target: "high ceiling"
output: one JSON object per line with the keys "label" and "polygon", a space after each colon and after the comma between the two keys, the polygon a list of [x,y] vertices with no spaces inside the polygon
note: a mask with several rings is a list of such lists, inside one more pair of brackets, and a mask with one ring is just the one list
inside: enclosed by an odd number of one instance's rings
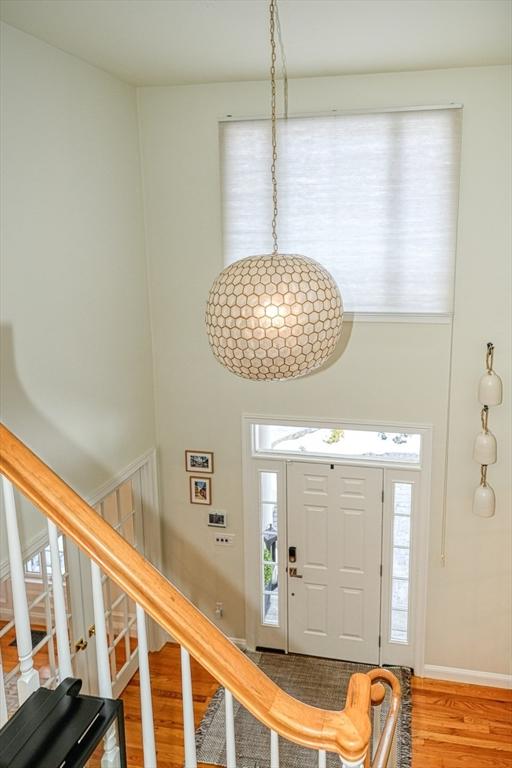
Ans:
{"label": "high ceiling", "polygon": [[[267,0],[1,0],[1,19],[10,24],[136,85],[182,84],[263,79],[267,77],[268,63]],[[290,77],[298,77],[491,65],[511,62],[512,34],[512,0],[279,0],[281,25]]]}

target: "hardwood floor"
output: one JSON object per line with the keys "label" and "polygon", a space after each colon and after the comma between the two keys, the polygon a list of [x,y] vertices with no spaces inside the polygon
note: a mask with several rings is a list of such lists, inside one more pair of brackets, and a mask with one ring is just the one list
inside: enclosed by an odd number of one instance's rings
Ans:
{"label": "hardwood floor", "polygon": [[[160,652],[150,654],[150,662],[154,719],[158,764],[158,768],[183,768],[183,724],[181,690],[180,656],[179,645],[167,644]],[[146,768],[143,764],[141,741],[139,676],[137,672],[122,694],[125,712],[125,725],[127,749],[127,759],[129,768]],[[210,700],[219,685],[198,663],[191,659],[194,712],[196,727],[200,723]]]}
{"label": "hardwood floor", "polygon": [[512,768],[512,691],[508,690],[439,681],[421,678],[413,678],[413,768]]}
{"label": "hardwood floor", "polygon": [[[512,768],[512,691],[417,678],[413,678],[413,768]],[[150,654],[154,714],[159,768],[183,768],[181,692],[179,647],[168,643],[159,653]],[[137,673],[122,694],[125,708],[128,765],[132,768],[143,768],[140,726],[139,678]],[[195,720],[199,724],[217,685],[208,673],[192,660],[192,672]]]}

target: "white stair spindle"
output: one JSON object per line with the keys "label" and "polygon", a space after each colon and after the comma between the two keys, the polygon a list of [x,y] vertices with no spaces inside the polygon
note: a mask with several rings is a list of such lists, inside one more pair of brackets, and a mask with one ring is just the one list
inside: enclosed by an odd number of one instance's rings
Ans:
{"label": "white stair spindle", "polygon": [[73,675],[71,660],[69,636],[63,583],[58,544],[58,533],[56,525],[50,520],[48,520],[48,527],[52,577],[52,585],[55,619],[55,627],[57,644],[58,660],[58,670],[59,682]]}
{"label": "white stair spindle", "polygon": [[1,650],[0,651],[0,728],[7,722],[8,716],[6,697],[5,688]]}
{"label": "white stair spindle", "polygon": [[18,527],[13,487],[10,481],[2,476],[2,483],[5,511],[10,570],[12,587],[13,607],[18,655],[20,664],[20,675],[17,681],[18,699],[20,706],[35,691],[40,687],[39,676],[33,665],[32,646],[29,611],[25,587],[24,569]]}
{"label": "white stair spindle", "polygon": [[141,713],[143,745],[144,766],[148,768],[156,768],[157,764],[153,716],[150,673],[149,667],[147,641],[145,615],[144,611],[140,605],[136,603],[138,651],[140,686]]}
{"label": "white stair spindle", "polygon": [[225,689],[225,720],[226,742],[226,768],[236,768],[236,757],[235,734],[234,724],[233,703],[233,697],[231,693],[228,689]]}
{"label": "white stair spindle", "polygon": [[190,663],[190,657],[187,650],[181,646],[180,650],[181,654],[182,701],[183,707],[185,763],[185,768],[197,768],[195,733],[193,705],[192,685]]}
{"label": "white stair spindle", "polygon": [[270,768],[279,768],[279,736],[276,731],[271,730],[270,734],[271,736],[271,749]]}
{"label": "white stair spindle", "polygon": [[318,750],[318,768],[326,768],[326,751],[324,750]]}
{"label": "white stair spindle", "polygon": [[[91,561],[92,594],[93,598],[98,678],[100,696],[106,698],[112,698],[112,684],[111,680],[104,604],[101,571],[99,567],[95,562]],[[117,743],[115,726],[111,726],[104,739],[104,753],[101,760],[101,768],[120,768],[120,752]]]}
{"label": "white stair spindle", "polygon": [[371,756],[374,756],[380,740],[382,730],[381,717],[381,704],[373,707],[372,708],[371,716],[372,722]]}

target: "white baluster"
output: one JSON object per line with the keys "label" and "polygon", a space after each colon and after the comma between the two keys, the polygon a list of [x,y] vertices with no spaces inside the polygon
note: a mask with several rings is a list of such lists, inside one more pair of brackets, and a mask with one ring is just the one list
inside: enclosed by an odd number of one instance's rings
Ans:
{"label": "white baluster", "polygon": [[5,684],[3,670],[2,657],[0,648],[0,728],[7,722],[8,716],[6,697],[5,688]]}
{"label": "white baluster", "polygon": [[187,650],[181,646],[181,663],[182,695],[184,730],[185,768],[197,768],[195,734],[193,704],[192,685],[190,665],[190,657]]}
{"label": "white baluster", "polygon": [[156,768],[157,764],[153,717],[150,674],[148,656],[145,614],[143,609],[136,603],[138,650],[140,685],[141,714],[142,726],[144,766],[147,768]]}
{"label": "white baluster", "polygon": [[270,768],[279,768],[279,737],[276,731],[271,730],[270,734],[271,736],[271,749]]}
{"label": "white baluster", "polygon": [[58,533],[56,525],[50,520],[48,520],[48,527],[52,577],[52,585],[55,619],[55,623],[58,657],[58,672],[59,682],[68,677],[73,677],[71,659],[68,626],[64,592],[61,567],[58,544]]}
{"label": "white baluster", "polygon": [[[92,592],[93,598],[98,678],[100,696],[106,698],[112,698],[112,685],[110,671],[107,636],[101,572],[97,564],[91,561]],[[104,740],[104,753],[101,760],[101,768],[120,768],[120,752],[117,743],[115,726],[111,726]]]}
{"label": "white baluster", "polygon": [[18,697],[20,706],[40,685],[39,676],[33,665],[32,650],[32,644],[29,613],[25,587],[24,569],[18,527],[13,487],[10,481],[2,476],[2,482],[5,510],[10,569],[13,600],[13,606],[18,655],[20,664],[20,675],[17,681]]}
{"label": "white baluster", "polygon": [[381,715],[381,705],[377,705],[372,708],[371,714],[372,726],[371,753],[372,757],[374,756],[379,743],[382,730]]}
{"label": "white baluster", "polygon": [[318,768],[326,768],[326,751],[324,750],[318,750]]}
{"label": "white baluster", "polygon": [[226,742],[226,768],[236,768],[236,757],[235,734],[234,724],[233,703],[233,698],[231,692],[227,689],[225,689],[225,720]]}

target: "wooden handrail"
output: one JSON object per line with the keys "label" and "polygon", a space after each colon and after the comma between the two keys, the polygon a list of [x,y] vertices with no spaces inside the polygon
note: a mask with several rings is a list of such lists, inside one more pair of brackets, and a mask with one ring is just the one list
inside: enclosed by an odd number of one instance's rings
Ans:
{"label": "wooden handrail", "polygon": [[[388,764],[399,714],[401,695],[400,685],[395,675],[389,669],[374,669],[367,673],[371,681],[371,701],[373,706],[380,705],[384,699],[385,695],[385,689],[381,682],[387,683],[391,689],[391,694],[388,712],[386,717],[386,721],[371,763],[371,768],[385,768]],[[368,754],[365,765],[370,766],[369,752]]]}
{"label": "wooden handrail", "polygon": [[157,570],[12,433],[0,423],[0,471],[53,522],[163,628],[171,634],[222,685],[231,691],[237,700],[259,720],[285,738],[303,746],[337,753],[346,760],[356,762],[364,758],[368,748],[371,731],[369,716],[372,677],[361,673],[351,675],[345,709],[339,712],[309,706],[288,695],[271,680]]}

